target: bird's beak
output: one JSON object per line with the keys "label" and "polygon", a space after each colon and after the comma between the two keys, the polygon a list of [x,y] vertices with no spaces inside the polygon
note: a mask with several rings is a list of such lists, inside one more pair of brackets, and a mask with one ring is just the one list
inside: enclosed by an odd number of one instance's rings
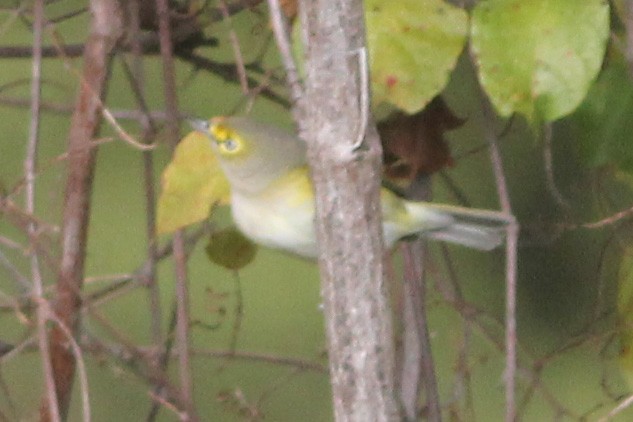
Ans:
{"label": "bird's beak", "polygon": [[194,130],[207,134],[209,133],[209,130],[210,124],[208,120],[199,119],[195,118],[190,118],[186,120],[188,121],[188,122]]}

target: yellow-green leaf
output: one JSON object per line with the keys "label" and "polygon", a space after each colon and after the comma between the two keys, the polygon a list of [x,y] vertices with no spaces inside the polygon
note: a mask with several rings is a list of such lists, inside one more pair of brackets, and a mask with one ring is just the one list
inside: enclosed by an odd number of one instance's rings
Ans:
{"label": "yellow-green leaf", "polygon": [[224,230],[213,233],[206,248],[207,255],[211,261],[225,268],[232,270],[238,270],[249,264],[255,257],[258,247],[235,228],[229,228]]}
{"label": "yellow-green leaf", "polygon": [[471,34],[471,46],[478,68],[478,74],[481,84],[500,115],[508,116],[518,111],[532,121],[553,121],[570,113],[581,103],[601,67],[609,34],[609,6],[605,0],[481,0],[472,13]]}
{"label": "yellow-green leaf", "polygon": [[441,0],[365,0],[365,7],[373,96],[376,105],[383,101],[390,103],[411,114],[420,110],[444,88],[463,48],[467,31],[468,18],[466,12]]}
{"label": "yellow-green leaf", "polygon": [[179,143],[174,152],[173,158],[164,171],[162,177],[162,189],[158,203],[157,218],[157,230],[159,234],[169,233],[183,227],[207,219],[213,204],[229,203],[229,185],[211,149],[208,138],[204,135],[194,131],[189,134]]}

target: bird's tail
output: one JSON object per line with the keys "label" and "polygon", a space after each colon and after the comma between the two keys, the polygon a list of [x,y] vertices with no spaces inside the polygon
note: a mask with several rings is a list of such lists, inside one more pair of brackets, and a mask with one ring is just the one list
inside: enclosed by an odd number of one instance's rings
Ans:
{"label": "bird's tail", "polygon": [[505,235],[505,228],[514,218],[503,213],[489,210],[476,209],[447,205],[411,202],[407,201],[405,206],[410,214],[414,219],[418,217],[422,220],[429,221],[429,217],[435,215],[437,224],[432,223],[435,218],[431,217],[431,223],[427,225],[421,233],[423,236],[438,240],[446,241],[481,250],[491,250],[499,246],[503,243]]}

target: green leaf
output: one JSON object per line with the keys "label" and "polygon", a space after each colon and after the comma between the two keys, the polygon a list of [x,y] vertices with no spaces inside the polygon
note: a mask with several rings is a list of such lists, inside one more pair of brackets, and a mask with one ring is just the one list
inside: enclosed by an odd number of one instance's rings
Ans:
{"label": "green leaf", "polygon": [[365,7],[373,96],[375,106],[384,101],[390,103],[411,114],[420,110],[446,86],[451,72],[464,45],[468,20],[465,11],[439,0],[365,0]]}
{"label": "green leaf", "polygon": [[207,255],[211,261],[225,268],[232,270],[238,270],[249,264],[255,257],[258,247],[235,228],[230,228],[213,233],[206,247]]}
{"label": "green leaf", "polygon": [[589,166],[615,165],[621,170],[633,175],[633,145],[631,137],[633,130],[633,120],[630,115],[633,108],[633,87],[624,58],[615,58],[602,73],[591,89],[588,96],[571,118],[570,126],[577,141],[584,161]]}
{"label": "green leaf", "polygon": [[204,134],[197,132],[191,132],[176,147],[173,158],[164,171],[162,177],[162,191],[158,202],[157,217],[157,230],[159,234],[172,232],[183,227],[207,219],[213,204],[228,203],[229,195],[229,185],[217,162],[207,138]]}
{"label": "green leaf", "polygon": [[605,0],[484,0],[479,2],[473,11],[471,29],[471,47],[477,63],[480,82],[500,115],[507,116],[516,112],[523,114],[531,121],[553,121],[570,113],[581,103],[601,66],[609,33],[609,7]]}

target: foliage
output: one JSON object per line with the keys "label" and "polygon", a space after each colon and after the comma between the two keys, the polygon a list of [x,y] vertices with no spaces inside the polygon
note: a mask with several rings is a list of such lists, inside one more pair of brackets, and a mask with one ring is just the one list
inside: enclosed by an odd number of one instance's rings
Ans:
{"label": "foliage", "polygon": [[375,0],[365,1],[368,48],[371,72],[373,99],[377,104],[385,100],[408,113],[418,112],[434,97],[440,93],[446,84],[465,42],[467,27],[467,16],[464,10],[450,5],[441,0],[409,0],[394,2]]}
{"label": "foliage", "polygon": [[609,6],[602,0],[561,0],[557,1],[537,0],[526,2],[519,0],[487,0],[479,3],[473,12],[471,32],[473,54],[478,65],[480,82],[501,116],[507,117],[514,113],[522,114],[532,121],[552,121],[569,114],[581,103],[601,66],[609,33]]}
{"label": "foliage", "polygon": [[205,249],[210,260],[216,264],[231,270],[239,270],[252,262],[256,255],[257,247],[239,231],[235,228],[231,228],[220,231],[217,231],[212,234],[208,243]]}
{"label": "foliage", "polygon": [[[408,114],[417,113],[444,89],[466,39],[466,33],[470,32],[473,55],[481,85],[502,117],[520,113],[533,122],[556,120],[571,113],[581,104],[597,74],[603,60],[609,28],[609,7],[603,0],[576,1],[568,0],[555,2],[537,0],[526,3],[516,0],[485,0],[474,7],[469,32],[467,28],[468,21],[465,11],[439,0],[409,0],[402,2],[367,0],[365,5],[374,107],[379,108],[381,102],[387,102]],[[206,216],[204,205],[216,199],[209,197],[207,182],[199,180],[201,192],[194,192],[195,188],[176,183],[174,169],[167,167],[163,189],[170,188],[170,192],[164,194],[159,207],[159,231],[166,232],[201,220]],[[171,213],[189,213],[176,205],[190,194],[192,216],[168,218]],[[584,104],[586,119],[580,118],[580,127],[590,125],[591,116],[602,116],[604,110],[586,110],[591,104]],[[212,175],[185,168],[181,171],[198,172],[193,178],[218,177],[217,173]],[[595,127],[583,132],[588,144],[595,136],[591,129],[601,130]],[[605,101],[606,92],[597,97],[591,96],[588,102]],[[295,47],[301,52],[300,41],[295,30]],[[605,77],[610,77],[614,71],[607,70]],[[413,157],[421,152],[411,149]],[[616,92],[623,98],[625,90]],[[183,191],[175,197],[175,190]]]}
{"label": "foliage", "polygon": [[[615,410],[631,389],[618,378],[633,379],[630,234],[626,231],[633,201],[632,86],[625,1],[577,0],[479,0],[469,9],[441,0],[366,0],[368,51],[374,109],[393,112],[379,126],[387,140],[391,176],[419,180],[441,169],[433,188],[435,200],[496,207],[495,187],[507,187],[514,212],[522,225],[518,279],[519,417],[523,420],[595,420]],[[118,50],[102,112],[109,118],[89,146],[98,150],[83,290],[76,293],[81,309],[76,340],[88,369],[89,388],[83,391],[94,404],[94,420],[116,420],[158,405],[166,420],[185,412],[175,374],[181,349],[171,343],[190,328],[196,401],[201,416],[219,420],[330,420],[331,401],[324,357],[319,291],[315,266],[266,250],[258,251],[234,229],[220,230],[206,221],[215,205],[228,202],[228,188],[205,137],[193,131],[180,141],[164,169],[155,225],[153,212],[154,166],[162,170],[168,147],[139,151],[117,140],[122,132],[155,145],[169,137],[161,93],[166,86],[163,58],[147,60],[143,84],[130,76],[133,60],[159,52],[158,27],[151,2],[142,1],[141,37],[127,36]],[[35,173],[22,173],[29,115],[31,88],[21,86],[31,67],[30,57],[34,30],[31,2],[0,10],[0,34],[2,61],[0,164],[0,353],[0,419],[19,420],[32,415],[46,379],[32,350],[38,335],[34,310],[55,302],[60,259],[64,183],[69,153],[64,143],[72,117],[74,91],[82,84],[78,71],[88,19],[83,1],[47,3],[44,60],[42,140]],[[505,298],[502,253],[482,255],[432,246],[428,255],[426,303],[443,415],[463,420],[501,420],[504,406],[499,384],[503,378]],[[213,2],[172,2],[173,50],[177,65],[172,81],[183,112],[206,116],[232,114],[238,105],[262,119],[282,124],[289,102],[264,3],[229,1],[225,12]],[[170,258],[178,276],[188,275],[191,309],[177,330],[173,326],[174,274]],[[502,175],[493,177],[482,134],[499,140]],[[399,317],[410,292],[396,280],[389,285]],[[181,251],[166,237],[144,236],[148,225],[164,235],[185,227]],[[25,209],[26,184],[37,181],[35,211]],[[38,263],[44,288],[39,296],[33,287]],[[491,103],[503,122],[483,111],[482,98]],[[550,142],[533,141],[542,129],[552,128]],[[431,112],[439,94],[448,108],[437,114]],[[398,368],[407,376],[407,361],[399,354]],[[128,42],[142,40],[139,57]],[[408,333],[402,316],[398,342]],[[552,199],[556,190],[568,205]],[[70,420],[80,419],[75,405]],[[350,51],[350,61],[363,56]]]}
{"label": "foliage", "polygon": [[161,195],[158,202],[157,215],[157,229],[160,234],[169,233],[207,218],[213,205],[218,204],[227,204],[229,199],[229,186],[210,147],[209,139],[200,132],[193,131],[181,140],[175,149],[172,160],[163,172]]}
{"label": "foliage", "polygon": [[630,117],[630,111],[633,106],[633,87],[630,83],[630,78],[627,66],[621,57],[614,57],[608,67],[604,69],[600,76],[589,92],[587,98],[571,118],[573,123],[575,137],[578,143],[582,158],[587,166],[596,167],[614,165],[629,174],[633,173],[633,148],[631,148],[631,140],[628,135],[633,133],[633,121]]}

